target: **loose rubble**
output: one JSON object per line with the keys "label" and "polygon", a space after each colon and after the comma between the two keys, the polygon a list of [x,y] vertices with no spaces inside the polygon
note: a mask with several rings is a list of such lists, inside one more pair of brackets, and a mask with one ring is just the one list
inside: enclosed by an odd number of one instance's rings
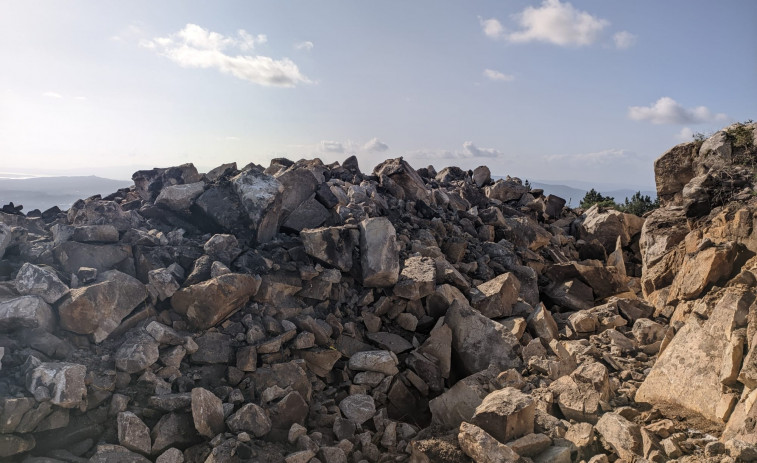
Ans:
{"label": "loose rubble", "polygon": [[563,199],[530,189],[517,178],[494,179],[486,166],[468,172],[456,167],[414,169],[402,158],[387,160],[365,174],[354,157],[327,166],[319,160],[274,159],[269,166],[225,164],[203,175],[191,164],[136,172],[133,187],[78,201],[67,211],[0,212],[0,460],[12,462],[284,462],[288,463],[465,462],[757,462],[757,204],[754,181],[755,145],[729,135],[735,129],[757,134],[757,124],[729,127],[706,140],[678,145],[654,162],[661,207],[643,217],[595,207],[585,210],[567,208]]}

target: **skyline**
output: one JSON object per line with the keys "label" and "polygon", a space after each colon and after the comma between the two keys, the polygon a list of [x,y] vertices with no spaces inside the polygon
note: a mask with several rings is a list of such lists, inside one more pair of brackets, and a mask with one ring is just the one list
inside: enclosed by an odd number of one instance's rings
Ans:
{"label": "skyline", "polygon": [[690,140],[695,132],[711,133],[733,122],[752,118],[757,95],[757,35],[750,21],[757,16],[757,3],[746,1],[719,2],[717,9],[705,1],[636,2],[547,0],[534,2],[515,1],[444,4],[429,1],[356,4],[333,2],[222,2],[222,8],[198,2],[42,2],[7,2],[0,6],[0,58],[15,64],[0,76],[0,150],[3,154],[3,171],[41,174],[64,173],[129,178],[134,170],[192,162],[202,171],[227,162],[267,164],[273,157],[320,158],[328,164],[355,154],[366,173],[385,158],[403,156],[415,167],[457,165],[466,169],[485,164],[496,174],[549,181],[590,181],[647,187],[653,184],[652,161],[677,143]]}

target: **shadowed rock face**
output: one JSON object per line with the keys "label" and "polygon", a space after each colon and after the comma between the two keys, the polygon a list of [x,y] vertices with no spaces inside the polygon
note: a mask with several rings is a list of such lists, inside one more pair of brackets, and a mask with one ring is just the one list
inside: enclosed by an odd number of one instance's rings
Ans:
{"label": "shadowed rock face", "polygon": [[[681,145],[655,164],[663,207],[644,218],[596,207],[583,212],[564,208],[564,200],[531,191],[516,177],[492,183],[490,168],[414,168],[402,158],[387,160],[365,175],[353,158],[326,166],[319,160],[275,160],[268,166],[226,164],[201,175],[191,164],[136,172],[132,188],[78,202],[68,211],[31,217],[18,212],[0,214],[0,459],[19,463],[29,456],[97,461],[370,461],[455,462],[556,461],[617,459],[654,461],[702,452],[746,462],[753,451],[757,372],[757,221],[757,206],[739,168],[750,148],[726,131],[701,144]],[[706,443],[696,431],[725,430],[722,446]]]}

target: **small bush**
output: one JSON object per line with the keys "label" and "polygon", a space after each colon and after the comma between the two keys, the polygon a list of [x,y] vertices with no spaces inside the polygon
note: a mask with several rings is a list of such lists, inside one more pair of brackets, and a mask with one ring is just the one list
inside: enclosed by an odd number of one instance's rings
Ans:
{"label": "small bush", "polygon": [[594,204],[598,204],[600,207],[617,208],[617,204],[615,202],[613,197],[605,196],[598,192],[593,188],[589,191],[588,191],[580,203],[580,207],[586,209],[594,205]]}
{"label": "small bush", "polygon": [[660,205],[658,197],[653,202],[649,195],[642,195],[640,191],[638,191],[632,196],[630,201],[626,197],[624,204],[619,206],[618,210],[640,216],[659,207]]}

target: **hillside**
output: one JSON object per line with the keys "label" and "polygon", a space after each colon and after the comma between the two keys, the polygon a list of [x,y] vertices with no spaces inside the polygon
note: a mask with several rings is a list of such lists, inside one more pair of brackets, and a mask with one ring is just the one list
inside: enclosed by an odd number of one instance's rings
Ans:
{"label": "hillside", "polygon": [[706,140],[675,146],[655,161],[656,184],[662,207],[642,217],[594,206],[585,211],[570,209],[558,198],[535,194],[516,180],[495,180],[483,165],[471,172],[456,167],[415,169],[402,158],[389,159],[364,172],[354,156],[341,163],[276,159],[268,166],[226,164],[202,174],[192,164],[135,172],[132,186],[105,197],[78,201],[69,211],[39,217],[0,213],[0,459],[11,462],[57,461],[88,462],[442,462],[752,462],[757,454],[757,186],[755,180],[757,123],[730,126]]}
{"label": "hillside", "polygon": [[129,187],[132,182],[114,180],[93,176],[62,176],[60,177],[6,178],[0,178],[0,206],[12,202],[16,205],[23,205],[26,212],[36,209],[43,211],[56,205],[63,210],[67,210],[76,200],[89,197],[97,194],[106,195],[122,188]]}

